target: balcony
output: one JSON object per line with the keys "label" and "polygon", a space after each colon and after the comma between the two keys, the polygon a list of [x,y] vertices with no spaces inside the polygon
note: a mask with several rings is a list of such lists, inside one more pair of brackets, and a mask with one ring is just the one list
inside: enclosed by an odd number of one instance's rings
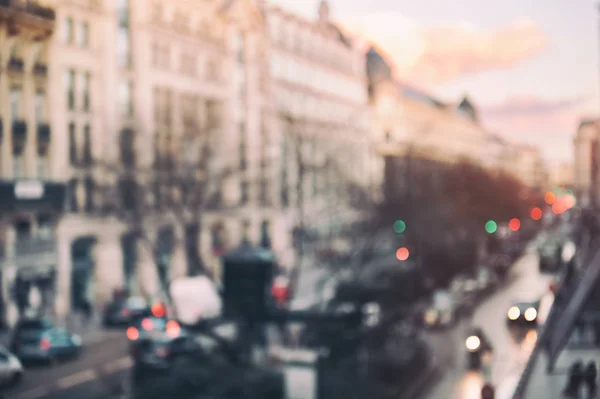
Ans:
{"label": "balcony", "polygon": [[51,8],[45,7],[41,5],[36,1],[30,0],[0,0],[0,19],[8,21],[9,35],[27,34],[34,40],[42,40],[50,36],[53,32],[56,18],[55,11]]}
{"label": "balcony", "polygon": [[16,72],[23,72],[24,64],[23,60],[18,58],[13,58],[11,57],[8,62],[8,63],[7,67],[9,71]]}
{"label": "balcony", "polygon": [[33,74],[39,77],[46,77],[47,75],[47,65],[39,63],[36,63],[34,66],[33,70]]}
{"label": "balcony", "polygon": [[50,127],[48,123],[39,123],[37,127],[37,137],[38,143],[44,143],[46,144],[50,142],[51,136],[51,131]]}

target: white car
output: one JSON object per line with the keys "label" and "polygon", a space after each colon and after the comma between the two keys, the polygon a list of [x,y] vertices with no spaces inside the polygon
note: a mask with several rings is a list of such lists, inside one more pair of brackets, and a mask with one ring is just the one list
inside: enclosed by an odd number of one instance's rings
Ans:
{"label": "white car", "polygon": [[423,317],[423,322],[426,328],[445,327],[451,326],[455,320],[455,305],[450,292],[442,290],[435,292],[432,299],[432,303],[425,311]]}
{"label": "white car", "polygon": [[10,387],[18,383],[21,378],[23,374],[23,367],[21,363],[17,357],[11,353],[4,347],[0,346],[0,386],[5,387]]}

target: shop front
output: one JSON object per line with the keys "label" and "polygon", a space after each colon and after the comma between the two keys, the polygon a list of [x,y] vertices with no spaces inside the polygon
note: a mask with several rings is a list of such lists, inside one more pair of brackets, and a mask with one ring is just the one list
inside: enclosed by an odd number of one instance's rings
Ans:
{"label": "shop front", "polygon": [[63,212],[66,189],[65,184],[28,180],[26,181],[0,181],[0,238],[3,250],[0,258],[1,270],[1,318],[4,324],[12,325],[23,315],[30,313],[52,315],[57,265],[57,249],[56,226]]}

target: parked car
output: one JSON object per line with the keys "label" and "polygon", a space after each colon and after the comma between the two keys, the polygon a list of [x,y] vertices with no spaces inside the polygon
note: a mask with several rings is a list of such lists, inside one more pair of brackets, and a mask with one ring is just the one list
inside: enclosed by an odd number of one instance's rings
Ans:
{"label": "parked car", "polygon": [[19,359],[5,348],[0,345],[0,388],[9,388],[15,385],[19,382],[22,377],[24,371],[21,363]]}
{"label": "parked car", "polygon": [[147,301],[141,297],[132,297],[128,298],[115,298],[106,305],[103,315],[103,324],[106,326],[126,326],[137,318],[149,316],[151,312]]}
{"label": "parked car", "polygon": [[46,318],[41,317],[37,318],[26,318],[19,321],[15,328],[10,347],[12,352],[21,360],[34,361],[44,361],[51,362],[58,359],[77,356],[82,351],[82,345],[81,338],[76,334],[74,334],[63,328],[59,328]]}
{"label": "parked car", "polygon": [[425,310],[423,314],[423,325],[427,328],[439,328],[448,327],[454,324],[456,317],[456,305],[450,292],[446,290],[439,290],[434,292],[431,303]]}

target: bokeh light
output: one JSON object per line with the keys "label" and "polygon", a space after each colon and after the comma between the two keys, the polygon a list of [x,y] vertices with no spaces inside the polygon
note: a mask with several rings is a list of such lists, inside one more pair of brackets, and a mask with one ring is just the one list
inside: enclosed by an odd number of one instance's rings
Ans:
{"label": "bokeh light", "polygon": [[552,192],[547,192],[544,198],[546,203],[550,205],[551,205],[555,202],[556,198],[556,195]]}
{"label": "bokeh light", "polygon": [[518,218],[514,218],[509,221],[508,226],[511,231],[518,231],[521,225],[520,221]]}
{"label": "bokeh light", "polygon": [[567,209],[563,201],[557,201],[553,203],[552,207],[552,211],[557,215],[559,215],[565,212]]}
{"label": "bokeh light", "polygon": [[408,249],[406,247],[402,247],[398,249],[396,253],[396,256],[398,260],[403,261],[407,260],[410,254]]}
{"label": "bokeh light", "polygon": [[541,219],[543,215],[543,213],[542,209],[538,207],[534,207],[531,211],[530,215],[533,220],[537,220],[536,221]]}
{"label": "bokeh light", "polygon": [[490,234],[492,234],[496,232],[498,227],[496,222],[492,220],[489,220],[485,225],[485,230]]}
{"label": "bokeh light", "polygon": [[402,220],[397,220],[394,224],[393,228],[395,233],[401,234],[402,233],[406,230],[406,223]]}

